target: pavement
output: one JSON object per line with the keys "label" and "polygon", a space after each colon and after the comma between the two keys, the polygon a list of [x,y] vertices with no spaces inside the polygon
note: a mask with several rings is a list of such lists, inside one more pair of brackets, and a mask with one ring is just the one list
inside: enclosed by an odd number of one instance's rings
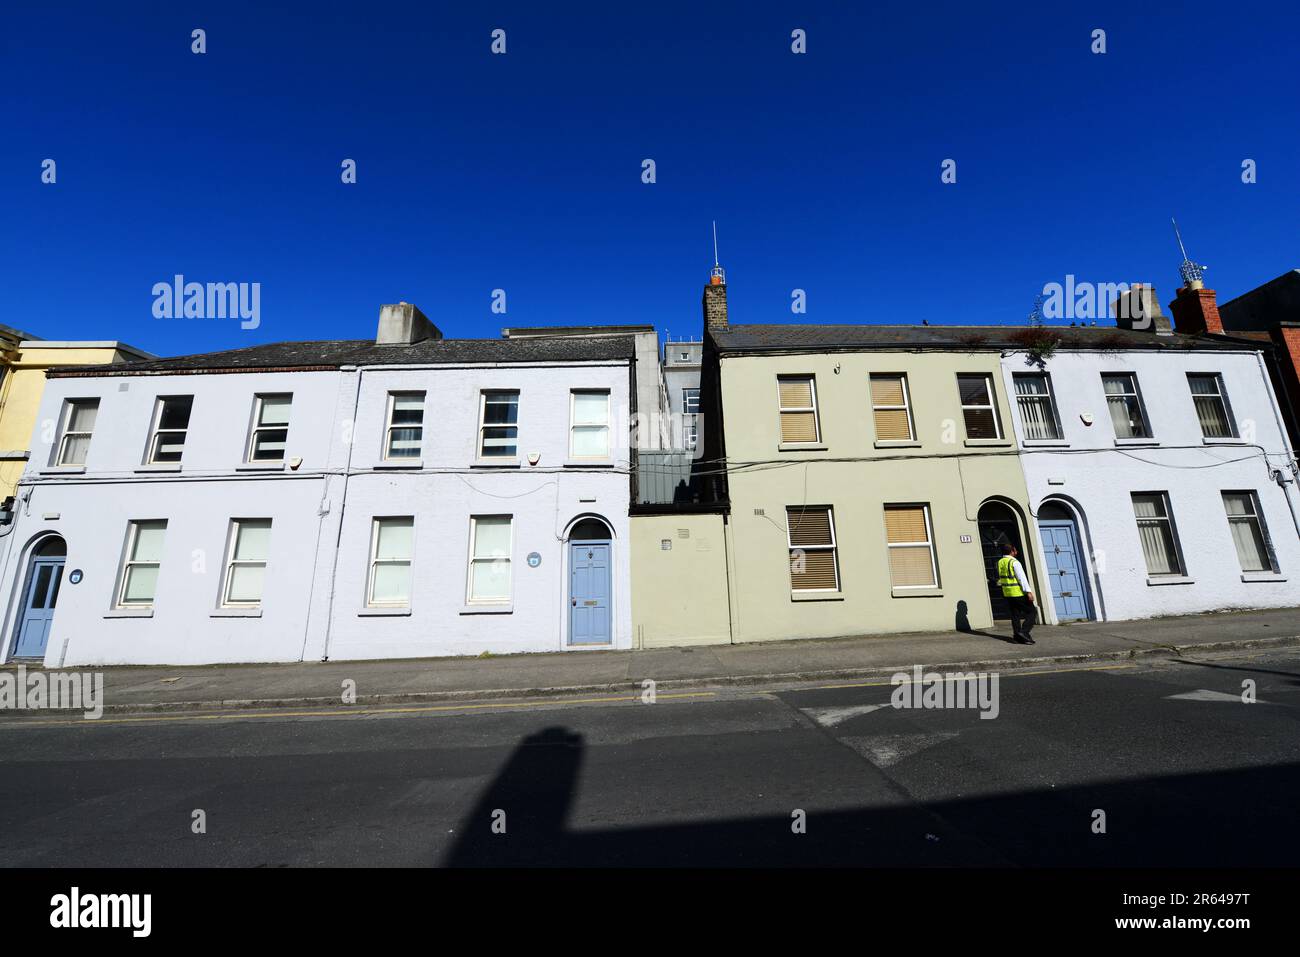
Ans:
{"label": "pavement", "polygon": [[[596,866],[955,866],[1292,867],[1300,856],[1300,734],[1300,648],[1209,652],[1001,672],[995,713],[966,707],[893,707],[889,682],[831,682],[815,687],[732,686],[706,691],[660,693],[653,705],[635,695],[308,711],[270,710],[112,716],[92,721],[0,720],[0,867]],[[1058,913],[1071,927],[1079,918],[1079,900],[1067,896]],[[1009,921],[1022,919],[1023,899],[1012,892],[1005,902]],[[1134,879],[1128,889],[1164,888],[1160,878]],[[1218,877],[1213,890],[1241,890],[1239,883]]]}
{"label": "pavement", "polygon": [[[340,706],[345,682],[354,681],[356,706],[503,698],[562,697],[578,694],[640,692],[646,678],[655,681],[657,690],[796,683],[890,675],[918,664],[937,670],[990,670],[1120,660],[1197,651],[1283,647],[1300,643],[1300,608],[1220,613],[1125,622],[1092,622],[1034,628],[1035,646],[1013,644],[1006,626],[971,633],[947,632],[816,640],[812,639],[628,651],[594,651],[377,661],[341,661],[259,665],[113,667],[68,669],[103,672],[105,713]],[[13,719],[19,712],[0,710],[0,720]]]}

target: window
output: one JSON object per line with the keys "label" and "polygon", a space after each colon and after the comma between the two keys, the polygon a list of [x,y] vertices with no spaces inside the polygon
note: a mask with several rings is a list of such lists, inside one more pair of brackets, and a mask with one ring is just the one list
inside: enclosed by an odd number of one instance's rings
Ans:
{"label": "window", "polygon": [[471,518],[471,555],[468,596],[469,602],[506,602],[510,599],[511,578],[512,517],[508,516],[475,516]]}
{"label": "window", "polygon": [[385,459],[416,459],[420,457],[422,446],[422,427],[425,397],[425,392],[390,392],[389,397],[388,418],[384,455]]}
{"label": "window", "polygon": [[896,589],[937,587],[937,572],[928,505],[891,505],[884,508],[887,548],[892,587]]}
{"label": "window", "polygon": [[1188,373],[1188,380],[1200,426],[1205,438],[1236,438],[1235,429],[1229,414],[1221,377],[1216,374],[1194,374]]}
{"label": "window", "polygon": [[481,394],[481,401],[478,458],[517,458],[519,392],[515,391],[486,391]]}
{"label": "window", "polygon": [[815,380],[812,376],[778,377],[781,442],[786,444],[815,443],[819,441],[819,428],[816,404]]}
{"label": "window", "polygon": [[1132,500],[1148,574],[1152,576],[1170,575],[1181,576],[1184,572],[1177,547],[1175,534],[1166,493],[1132,493]]}
{"label": "window", "polygon": [[285,454],[292,394],[268,394],[255,396],[253,426],[247,461],[252,462],[270,462],[283,461]]}
{"label": "window", "polygon": [[958,374],[957,379],[966,432],[968,439],[1001,439],[1000,425],[994,400],[994,390],[991,374]]}
{"label": "window", "polygon": [[162,555],[163,541],[167,524],[166,520],[130,521],[128,528],[124,562],[118,588],[116,606],[121,607],[153,607]]}
{"label": "window", "polygon": [[1103,385],[1116,437],[1121,439],[1128,438],[1150,438],[1151,434],[1147,426],[1135,375],[1130,373],[1117,373],[1102,375]]}
{"label": "window", "polygon": [[611,456],[609,420],[610,395],[608,391],[573,391],[571,395],[571,431],[570,454],[573,459],[607,459]]}
{"label": "window", "polygon": [[194,396],[159,397],[157,402],[147,460],[148,464],[176,463],[181,462]]}
{"label": "window", "polygon": [[906,375],[898,374],[874,374],[869,377],[876,435],[877,441],[911,441],[914,437]]}
{"label": "window", "polygon": [[1057,415],[1049,377],[1045,374],[1015,374],[1013,378],[1017,401],[1026,440],[1058,440],[1062,438],[1062,432]]}
{"label": "window", "polygon": [[696,388],[682,389],[683,395],[683,421],[684,447],[688,450],[694,451],[698,445],[698,426],[699,398],[700,390]]}
{"label": "window", "polygon": [[788,539],[791,586],[792,591],[838,591],[839,587],[833,515],[831,507],[788,507],[787,512]]}
{"label": "window", "polygon": [[226,607],[258,607],[262,600],[265,571],[268,557],[272,521],[268,519],[232,519],[221,604]]}
{"label": "window", "polygon": [[414,516],[378,518],[373,520],[370,553],[371,557],[367,588],[367,605],[374,607],[404,607],[410,604],[410,574],[413,549]]}
{"label": "window", "polygon": [[65,407],[62,436],[59,445],[56,460],[57,466],[84,466],[99,406],[99,399],[70,399],[65,402]]}
{"label": "window", "polygon": [[1222,497],[1229,526],[1243,572],[1265,572],[1276,571],[1257,497],[1253,491],[1223,491]]}

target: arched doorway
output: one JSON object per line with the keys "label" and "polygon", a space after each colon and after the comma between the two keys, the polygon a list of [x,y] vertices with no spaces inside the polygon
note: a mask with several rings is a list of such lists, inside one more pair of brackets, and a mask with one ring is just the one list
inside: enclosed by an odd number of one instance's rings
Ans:
{"label": "arched doorway", "polygon": [[978,513],[978,522],[981,546],[993,619],[1010,619],[1010,608],[997,583],[997,562],[1002,556],[1001,546],[1009,543],[1016,547],[1027,573],[1030,566],[1023,546],[1018,518],[1010,506],[995,500],[989,500],[981,506]]}
{"label": "arched doorway", "polygon": [[27,573],[22,594],[17,638],[14,645],[13,658],[35,659],[44,657],[60,589],[66,556],[66,543],[58,535],[50,535],[39,542],[30,554]]}
{"label": "arched doorway", "polygon": [[580,518],[571,526],[567,539],[569,577],[567,642],[571,646],[599,646],[612,644],[613,637],[612,596],[612,564],[613,534],[607,523],[594,515]]}
{"label": "arched doorway", "polygon": [[1058,621],[1090,620],[1095,617],[1088,582],[1087,564],[1078,523],[1072,510],[1063,502],[1048,500],[1039,507],[1038,522],[1054,609]]}

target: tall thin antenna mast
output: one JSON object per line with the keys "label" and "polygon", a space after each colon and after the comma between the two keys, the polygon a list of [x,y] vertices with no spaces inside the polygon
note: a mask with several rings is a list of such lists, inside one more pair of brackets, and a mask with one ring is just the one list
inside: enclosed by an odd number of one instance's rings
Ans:
{"label": "tall thin antenna mast", "polygon": [[719,263],[717,241],[716,221],[713,221],[712,227],[713,231],[713,242],[715,257],[715,264],[711,271],[710,283],[713,285],[725,285],[725,273]]}
{"label": "tall thin antenna mast", "polygon": [[1187,288],[1199,289],[1203,287],[1203,274],[1206,267],[1190,260],[1186,252],[1176,220],[1171,217],[1173,226],[1183,259],[1180,269],[1180,274]]}

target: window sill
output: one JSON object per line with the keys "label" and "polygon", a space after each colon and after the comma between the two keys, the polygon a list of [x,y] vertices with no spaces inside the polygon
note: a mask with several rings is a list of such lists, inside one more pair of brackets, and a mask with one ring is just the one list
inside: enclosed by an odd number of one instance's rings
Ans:
{"label": "window sill", "polygon": [[563,467],[568,468],[613,468],[615,464],[612,459],[594,459],[590,460],[572,459],[568,459],[563,462]]}
{"label": "window sill", "polygon": [[1147,576],[1147,586],[1174,585],[1195,584],[1195,579],[1186,576],[1176,575],[1169,575],[1165,576]]}
{"label": "window sill", "polygon": [[275,463],[242,463],[235,466],[235,471],[262,471],[266,472],[275,471],[283,471],[287,468],[284,461]]}
{"label": "window sill", "polygon": [[119,608],[117,609],[111,609],[103,614],[103,618],[152,618],[154,614],[154,608]]}
{"label": "window sill", "polygon": [[1286,582],[1287,577],[1278,572],[1246,572],[1241,574],[1240,578],[1243,583],[1278,582]]}
{"label": "window sill", "polygon": [[1116,438],[1114,441],[1116,447],[1152,447],[1160,445],[1159,441],[1153,438]]}
{"label": "window sill", "polygon": [[1024,447],[1066,448],[1070,446],[1069,441],[1062,439],[1026,439],[1021,442]]}
{"label": "window sill", "polygon": [[1242,446],[1250,444],[1245,439],[1238,437],[1203,437],[1201,442],[1205,445],[1214,446],[1220,445],[1235,446]]}
{"label": "window sill", "polygon": [[423,465],[422,459],[405,459],[403,460],[384,460],[377,463],[373,466],[375,470],[390,470],[421,469]]}
{"label": "window sill", "polygon": [[178,463],[156,463],[154,464],[146,464],[135,468],[133,472],[140,473],[180,473],[183,467]]}
{"label": "window sill", "polygon": [[459,611],[459,615],[494,614],[513,614],[514,608],[512,603],[500,604],[465,605]]}
{"label": "window sill", "polygon": [[874,443],[874,448],[879,449],[895,449],[918,448],[922,447],[922,443],[914,440],[876,440]]}
{"label": "window sill", "polygon": [[411,608],[408,606],[395,606],[393,607],[367,607],[360,609],[357,613],[358,617],[402,617],[411,615]]}
{"label": "window sill", "polygon": [[924,587],[908,588],[896,588],[891,588],[891,597],[896,598],[942,598],[944,593],[941,588]]}
{"label": "window sill", "polygon": [[778,443],[778,451],[782,452],[797,451],[827,451],[828,447],[825,443],[817,442],[811,443]]}
{"label": "window sill", "polygon": [[41,475],[71,474],[80,474],[85,473],[87,467],[83,466],[55,466],[39,470]]}
{"label": "window sill", "polygon": [[843,593],[838,591],[832,592],[810,591],[792,591],[790,597],[792,602],[835,601],[843,601],[844,597]]}
{"label": "window sill", "polygon": [[965,447],[972,447],[976,448],[983,447],[1011,447],[1013,443],[1005,438],[991,439],[973,439],[967,438],[964,442]]}
{"label": "window sill", "polygon": [[517,469],[521,467],[521,461],[517,458],[502,458],[497,460],[487,459],[475,459],[471,464],[471,468],[492,468]]}

